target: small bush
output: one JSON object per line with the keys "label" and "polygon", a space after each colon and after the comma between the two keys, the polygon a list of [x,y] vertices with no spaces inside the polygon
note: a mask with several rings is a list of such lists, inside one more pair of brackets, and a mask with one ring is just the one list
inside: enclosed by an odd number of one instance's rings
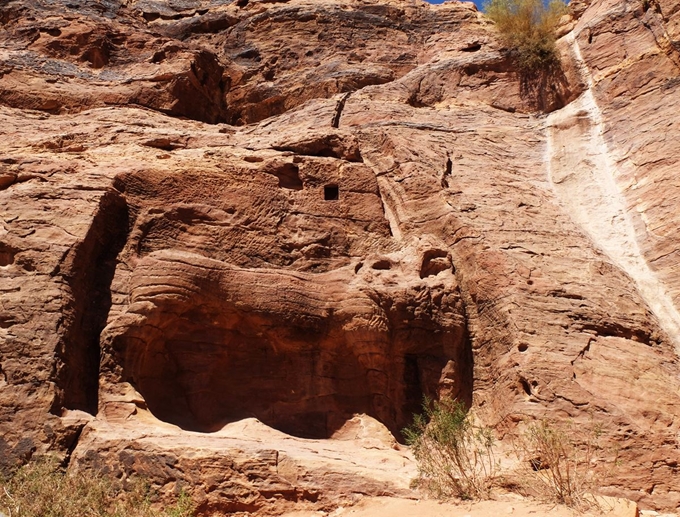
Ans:
{"label": "small bush", "polygon": [[594,504],[593,498],[588,496],[596,491],[599,483],[593,468],[598,461],[603,461],[601,457],[602,450],[598,443],[602,430],[598,427],[587,429],[580,429],[578,436],[580,443],[577,443],[576,434],[567,429],[559,429],[545,421],[542,421],[531,425],[519,440],[516,449],[524,475],[525,483],[533,494],[550,501],[567,505],[579,509],[585,509]]}
{"label": "small bush", "polygon": [[567,7],[563,0],[551,0],[549,4],[545,5],[542,0],[490,0],[485,6],[486,15],[495,22],[503,42],[510,50],[512,56],[521,70],[531,72],[553,66],[559,61],[555,45],[555,33],[560,17],[567,12]]}
{"label": "small bush", "polygon": [[58,467],[58,462],[53,457],[34,461],[20,468],[12,474],[0,480],[0,513],[4,513],[7,517],[191,517],[194,513],[193,503],[185,493],[181,494],[176,504],[164,510],[157,510],[151,505],[149,487],[140,480],[130,482],[126,490],[105,477],[65,472]]}
{"label": "small bush", "polygon": [[494,454],[494,437],[491,429],[477,426],[460,402],[450,399],[443,399],[438,402],[424,402],[425,415],[416,415],[412,426],[404,430],[406,441],[411,446],[419,468],[420,482],[437,497],[459,497],[465,499],[488,498],[495,480],[497,465]]}

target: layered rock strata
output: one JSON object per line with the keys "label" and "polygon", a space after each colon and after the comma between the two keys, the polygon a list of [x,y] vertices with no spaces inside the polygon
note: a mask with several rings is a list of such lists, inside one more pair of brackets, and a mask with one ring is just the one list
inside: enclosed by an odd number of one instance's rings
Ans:
{"label": "layered rock strata", "polygon": [[0,7],[0,123],[4,137],[0,143],[0,460],[8,466],[49,450],[59,451],[74,468],[106,470],[120,477],[142,473],[167,492],[189,489],[204,512],[269,512],[294,504],[327,509],[356,494],[405,495],[416,466],[396,440],[424,397],[453,396],[463,401],[503,439],[521,431],[525,421],[547,418],[577,426],[602,426],[607,451],[618,454],[619,467],[608,474],[606,490],[655,507],[677,508],[678,417],[680,413],[675,221],[672,105],[676,96],[675,6],[662,2],[642,6],[597,0],[582,10],[560,42],[564,70],[542,79],[550,88],[532,88],[502,52],[490,23],[469,4],[426,5],[415,0],[310,2],[221,1],[59,3],[14,1]]}

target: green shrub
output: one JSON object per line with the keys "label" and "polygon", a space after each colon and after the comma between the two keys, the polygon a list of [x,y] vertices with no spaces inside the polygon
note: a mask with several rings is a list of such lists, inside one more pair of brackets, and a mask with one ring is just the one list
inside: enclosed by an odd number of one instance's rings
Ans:
{"label": "green shrub", "polygon": [[141,480],[129,481],[124,491],[119,482],[115,482],[105,477],[88,474],[66,472],[59,468],[58,462],[53,458],[43,458],[32,462],[18,469],[12,474],[0,479],[0,513],[4,513],[7,517],[191,517],[194,513],[193,503],[187,495],[182,493],[175,504],[163,510],[156,510],[150,502],[150,488]]}
{"label": "green shrub", "polygon": [[459,497],[465,499],[488,498],[495,480],[497,465],[494,455],[494,437],[491,429],[477,426],[460,402],[450,399],[432,402],[424,401],[425,414],[416,416],[412,426],[404,430],[406,441],[411,446],[418,465],[420,483],[438,497]]}
{"label": "green shrub", "polygon": [[488,17],[495,22],[503,42],[509,49],[512,56],[520,68],[525,71],[534,71],[547,68],[553,65],[559,60],[555,46],[555,33],[560,17],[567,12],[566,4],[561,0],[551,0],[547,6],[540,0],[490,0],[485,5],[485,11]]}

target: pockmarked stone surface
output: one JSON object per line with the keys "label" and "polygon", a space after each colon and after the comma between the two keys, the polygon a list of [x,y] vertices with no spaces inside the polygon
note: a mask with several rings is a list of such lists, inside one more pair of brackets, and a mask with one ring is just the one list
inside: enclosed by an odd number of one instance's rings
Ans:
{"label": "pockmarked stone surface", "polygon": [[265,0],[97,1],[11,0],[0,7],[0,465],[10,467],[52,450],[73,468],[126,476],[143,475],[165,495],[188,490],[203,513],[323,511],[356,502],[358,495],[416,497],[409,484],[418,471],[401,434],[426,398],[458,397],[506,446],[533,421],[548,418],[588,441],[588,429],[601,429],[603,491],[659,510],[679,507],[680,334],[677,218],[677,105],[679,97],[678,8],[672,1],[623,4],[608,0],[574,4],[560,31],[561,69],[532,78],[519,73],[498,41],[494,27],[471,3],[427,4],[418,0]]}

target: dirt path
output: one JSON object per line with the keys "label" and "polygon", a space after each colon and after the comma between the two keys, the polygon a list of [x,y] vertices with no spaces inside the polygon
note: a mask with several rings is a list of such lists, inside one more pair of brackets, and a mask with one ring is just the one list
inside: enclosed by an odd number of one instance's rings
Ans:
{"label": "dirt path", "polygon": [[299,512],[287,513],[282,517],[503,517],[507,516],[518,517],[538,517],[542,516],[559,517],[587,517],[597,515],[603,515],[609,517],[636,517],[636,507],[633,503],[625,504],[621,500],[617,507],[605,508],[603,513],[579,513],[565,506],[543,504],[507,495],[506,499],[491,501],[482,501],[456,504],[452,503],[446,503],[433,500],[415,500],[392,498],[365,498],[356,505],[348,508],[339,508],[331,513],[317,512]]}

